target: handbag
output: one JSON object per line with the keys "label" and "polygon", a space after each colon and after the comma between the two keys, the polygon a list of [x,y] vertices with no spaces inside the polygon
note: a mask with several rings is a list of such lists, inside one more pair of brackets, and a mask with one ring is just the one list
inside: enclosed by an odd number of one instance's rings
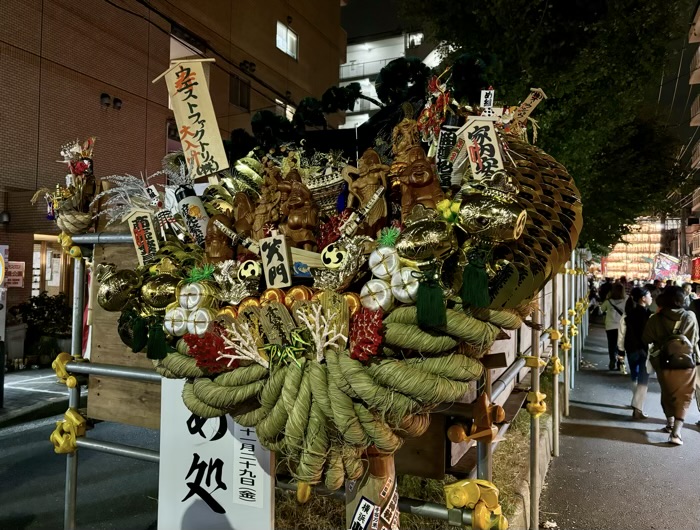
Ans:
{"label": "handbag", "polygon": [[692,369],[695,367],[695,361],[693,355],[693,346],[689,339],[684,335],[679,333],[681,320],[678,320],[675,324],[671,335],[667,337],[662,345],[660,353],[660,367],[663,369],[677,370]]}

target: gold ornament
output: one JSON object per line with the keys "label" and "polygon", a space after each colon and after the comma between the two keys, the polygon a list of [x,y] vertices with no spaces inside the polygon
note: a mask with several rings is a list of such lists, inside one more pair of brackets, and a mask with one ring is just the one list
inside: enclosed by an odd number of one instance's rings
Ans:
{"label": "gold ornament", "polygon": [[270,288],[261,293],[260,300],[261,306],[271,302],[278,302],[284,304],[285,302],[285,294],[283,290],[278,288]]}
{"label": "gold ornament", "polygon": [[129,269],[117,270],[115,264],[98,264],[96,270],[96,277],[100,285],[98,289],[97,299],[100,306],[107,311],[121,311],[134,296],[134,292],[141,284],[141,277],[134,271]]}
{"label": "gold ornament", "polygon": [[173,276],[166,274],[161,274],[146,281],[141,288],[141,299],[149,308],[155,312],[160,312],[165,310],[167,306],[176,300],[176,292],[179,279]]}

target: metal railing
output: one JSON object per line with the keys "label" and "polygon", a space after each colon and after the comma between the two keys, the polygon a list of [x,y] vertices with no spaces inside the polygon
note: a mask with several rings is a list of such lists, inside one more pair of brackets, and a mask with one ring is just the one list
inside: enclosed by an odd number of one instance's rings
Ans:
{"label": "metal railing", "polygon": [[[114,365],[71,361],[65,365],[67,372],[72,374],[99,375],[138,381],[161,382],[161,376],[152,370]],[[400,511],[429,518],[444,520],[468,526],[472,524],[472,512],[467,509],[449,509],[445,506],[409,498],[399,498]],[[556,275],[553,279],[551,329],[557,329],[561,317],[567,318],[567,310],[586,293],[586,281],[585,276],[563,275],[562,312],[558,311],[559,294]],[[82,259],[77,259],[74,265],[73,323],[71,345],[73,358],[80,359],[82,352],[82,308],[84,304],[85,268]],[[143,448],[106,441],[89,439],[83,436],[76,439],[76,447],[156,463],[160,462],[159,452]],[[530,529],[538,529],[539,505],[539,418],[533,415],[531,422],[530,456],[531,482]],[[67,453],[64,516],[64,530],[76,529],[76,513],[78,452]],[[586,310],[577,341],[577,348],[571,348],[564,357],[564,415],[569,415],[569,389],[573,387],[574,380],[572,367],[580,364],[581,347],[588,331],[588,313]],[[498,398],[518,376],[528,362],[520,355],[492,384],[487,376],[488,392],[492,401]],[[131,234],[98,233],[73,236],[73,242],[84,245],[131,243]],[[477,476],[491,481],[491,463],[494,446],[490,443],[477,442]],[[555,372],[554,377],[553,419],[553,456],[559,456],[559,405],[558,392],[559,378]],[[541,343],[547,337],[538,330],[539,317],[536,311],[533,317],[531,355],[539,359]],[[80,397],[80,381],[69,388],[69,409],[78,409]],[[531,370],[531,392],[539,392],[540,368]],[[572,251],[571,267],[583,266],[582,254]],[[276,488],[291,489],[297,486],[277,479]],[[552,338],[552,357],[557,355],[557,341]],[[345,497],[342,491],[329,493],[340,498]],[[504,423],[498,433],[503,434],[508,427]],[[544,291],[539,297],[544,308]],[[568,326],[563,326],[565,337]]]}
{"label": "metal railing", "polygon": [[350,62],[340,66],[340,79],[342,80],[366,77],[377,74],[390,62],[404,56],[398,56],[396,57],[359,63]]}

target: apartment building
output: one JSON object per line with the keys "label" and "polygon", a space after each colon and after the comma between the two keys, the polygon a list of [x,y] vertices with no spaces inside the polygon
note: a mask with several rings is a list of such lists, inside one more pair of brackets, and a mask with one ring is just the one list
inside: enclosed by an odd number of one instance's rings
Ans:
{"label": "apartment building", "polygon": [[[53,187],[64,178],[65,167],[58,163],[60,145],[77,138],[98,137],[93,155],[97,177],[115,174],[148,174],[158,170],[164,154],[177,148],[179,143],[164,82],[150,83],[176,58],[192,56],[215,57],[216,63],[209,68],[209,87],[222,136],[226,139],[234,128],[249,128],[252,114],[264,108],[291,115],[296,102],[307,96],[320,97],[324,90],[338,82],[339,66],[345,62],[346,35],[340,24],[341,3],[337,0],[240,0],[200,2],[177,0],[3,0],[0,4],[0,66],[6,74],[0,106],[1,123],[0,210],[10,216],[0,215],[0,245],[9,245],[9,260],[26,263],[24,287],[7,289],[9,307],[30,297],[33,279],[35,290],[65,291],[70,277],[70,261],[61,257],[59,271],[53,271],[53,256],[62,256],[51,237],[59,232],[54,223],[45,219],[45,205],[31,206],[28,201],[38,187]],[[60,281],[46,279],[58,272]],[[46,250],[54,252],[48,260]]]}

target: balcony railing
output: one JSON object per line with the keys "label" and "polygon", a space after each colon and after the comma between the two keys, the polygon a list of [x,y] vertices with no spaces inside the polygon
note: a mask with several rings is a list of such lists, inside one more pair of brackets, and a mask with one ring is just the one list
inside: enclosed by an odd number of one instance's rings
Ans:
{"label": "balcony railing", "polygon": [[700,211],[700,187],[693,192],[691,211],[694,213],[698,211]]}
{"label": "balcony railing", "polygon": [[699,47],[692,59],[690,69],[690,77],[689,84],[700,84],[700,49]]}
{"label": "balcony railing", "polygon": [[390,58],[360,63],[354,63],[354,62],[341,65],[340,70],[340,79],[342,80],[354,78],[367,77],[373,75],[378,74],[383,67],[393,60],[400,57],[394,57]]}
{"label": "balcony railing", "polygon": [[694,19],[690,27],[688,37],[688,43],[695,43],[700,42],[700,9],[698,9],[695,14]]}
{"label": "balcony railing", "polygon": [[700,94],[695,99],[691,107],[691,117],[690,126],[700,126]]}
{"label": "balcony railing", "polygon": [[694,169],[700,168],[700,141],[698,141],[693,148],[691,160],[691,167]]}
{"label": "balcony railing", "polygon": [[379,109],[379,106],[365,99],[358,99],[355,104],[353,108],[349,113],[365,113],[373,111]]}

